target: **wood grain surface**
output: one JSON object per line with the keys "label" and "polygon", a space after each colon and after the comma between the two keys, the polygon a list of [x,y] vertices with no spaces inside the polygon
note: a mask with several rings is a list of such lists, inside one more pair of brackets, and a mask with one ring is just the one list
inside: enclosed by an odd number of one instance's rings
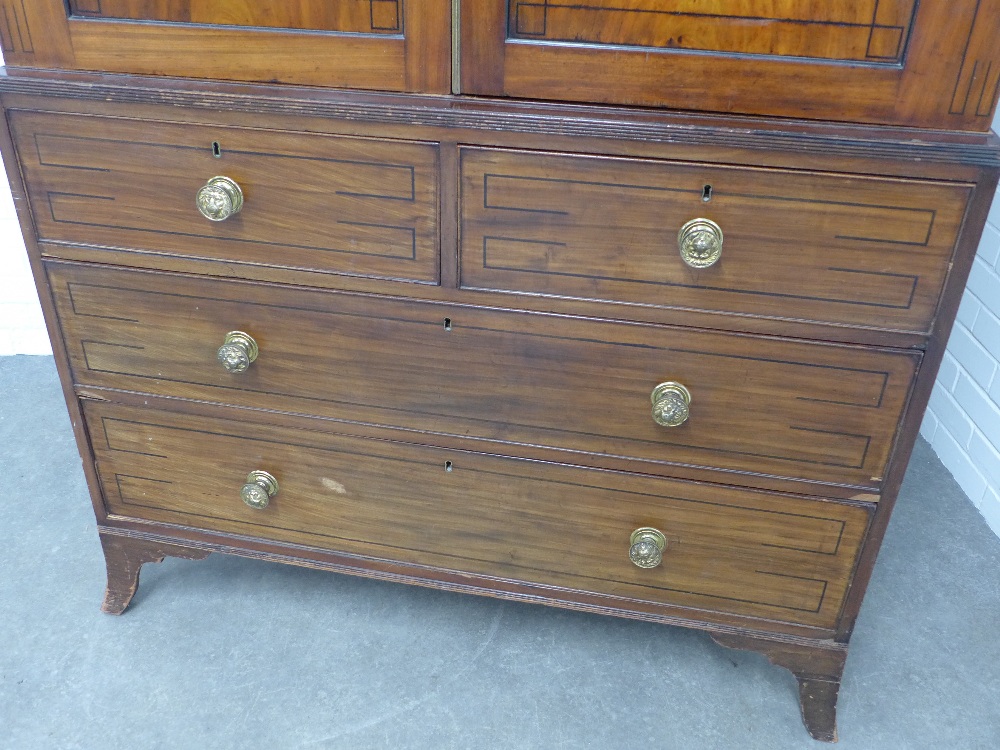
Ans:
{"label": "wood grain surface", "polygon": [[[429,577],[435,568],[458,569],[620,597],[625,608],[629,598],[823,626],[833,625],[869,515],[863,507],[588,470],[538,466],[524,461],[278,428],[259,423],[187,417],[91,402],[85,405],[110,514],[212,529],[428,566]],[[637,568],[628,560],[629,536],[639,526],[659,527],[669,539],[663,565],[650,571]],[[239,496],[249,471],[268,470],[279,482],[279,491],[265,510],[250,509]]]}
{"label": "wood grain surface", "polygon": [[[140,248],[149,251],[334,273],[432,283],[438,282],[438,156],[435,144],[257,131],[249,128],[209,127],[17,112],[10,115],[40,239]],[[240,184],[246,198],[242,212],[223,222],[208,221],[196,210],[195,194],[215,175],[226,175]]]}
{"label": "wood grain surface", "polygon": [[[973,185],[790,171],[464,148],[462,152],[462,287],[666,307],[681,307],[929,333]],[[687,221],[703,217],[715,221],[725,234],[721,259],[709,269],[692,269],[681,260],[676,234]]]}
{"label": "wood grain surface", "polygon": [[847,62],[900,62],[913,26],[917,0],[865,0],[849,3],[803,3],[799,0],[633,0],[624,4],[619,0],[590,0],[586,4],[571,0],[515,0],[509,4],[509,38],[617,46],[688,50],[745,55],[809,58]]}
{"label": "wood grain surface", "polygon": [[0,38],[8,65],[46,67],[210,79],[270,82],[378,90],[446,93],[451,90],[451,0],[344,0],[333,4],[308,0],[265,4],[234,0],[206,2],[202,0],[74,0],[70,14],[65,0],[0,0]]}
{"label": "wood grain surface", "polygon": [[333,3],[321,0],[284,0],[280,3],[257,3],[243,0],[69,0],[70,9],[73,14],[96,18],[251,27],[277,28],[362,33],[402,33],[402,0],[339,0]]}
{"label": "wood grain surface", "polygon": [[[196,557],[215,551],[707,629],[728,646],[757,650],[796,673],[805,722],[816,739],[836,739],[835,704],[848,642],[996,186],[1000,140],[986,133],[1000,87],[1000,0],[887,0],[822,4],[788,0],[460,1],[462,38],[452,39],[449,1],[357,0],[322,4],[135,0],[0,0],[0,44],[13,70],[0,75],[5,114],[0,140],[90,485],[109,570],[108,611],[126,607],[142,564],[168,554]],[[678,227],[696,216],[719,222],[727,237],[721,262],[700,272],[684,267],[675,248]],[[220,173],[241,183],[248,201],[239,217],[212,225],[194,207],[197,188]],[[652,422],[649,393],[666,379],[684,383],[693,395],[690,420],[673,430]],[[641,525],[662,529],[668,541],[662,566],[642,571],[628,561],[629,534]],[[243,375],[226,373],[215,352],[232,329],[254,335],[261,355]],[[245,506],[239,490],[255,468],[274,473],[281,489],[263,511]],[[459,50],[457,96],[449,96],[451,42]]]}
{"label": "wood grain surface", "polygon": [[[878,491],[920,357],[919,353],[819,344],[671,328],[640,326],[315,291],[293,290],[157,274],[51,266],[50,279],[77,383],[307,414],[503,443],[518,454],[540,445],[564,452],[564,460],[623,458],[643,461],[642,471],[672,473],[685,466],[845,485]],[[652,421],[650,395],[658,383],[671,380],[686,384],[693,396],[690,420],[679,428],[664,428]],[[214,358],[229,330],[242,330],[256,338],[262,354],[246,373],[232,376]],[[729,477],[724,480],[753,483],[754,476]]]}
{"label": "wood grain surface", "polygon": [[[1000,0],[931,1],[895,0],[829,5],[753,0],[718,0],[710,4],[645,0],[625,5],[598,0],[583,7],[563,0],[540,3],[499,0],[461,0],[460,91],[470,94],[672,107],[680,109],[987,131],[1000,93],[1000,53],[994,41],[1000,31]],[[63,0],[0,0],[0,38],[8,64],[128,73],[438,93],[451,91],[451,4],[448,0],[344,2],[331,11],[311,2],[283,3],[279,11],[265,14],[251,3],[147,2],[76,0],[71,17]]]}
{"label": "wood grain surface", "polygon": [[711,111],[985,131],[989,129],[1000,88],[1000,48],[994,43],[1000,30],[1000,0],[867,0],[851,3],[801,3],[788,0],[637,0],[627,3],[598,0],[583,5],[565,0],[529,1],[462,0],[463,92],[540,99],[659,106],[698,111]]}

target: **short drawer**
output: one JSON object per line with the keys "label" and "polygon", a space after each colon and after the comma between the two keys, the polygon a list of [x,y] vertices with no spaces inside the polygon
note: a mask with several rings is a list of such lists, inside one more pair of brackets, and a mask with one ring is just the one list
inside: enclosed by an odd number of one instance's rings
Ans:
{"label": "short drawer", "polygon": [[[445,435],[492,444],[477,450],[532,455],[547,449],[546,458],[615,468],[622,459],[643,461],[642,471],[677,476],[680,470],[744,472],[738,483],[753,484],[763,477],[791,478],[878,491],[920,357],[918,353],[589,320],[141,272],[49,264],[49,275],[76,383],[296,413],[411,430],[414,442]],[[691,394],[690,418],[679,427],[663,427],[652,420],[652,394],[660,382],[683,383]],[[245,372],[230,374],[215,356],[230,331],[249,333],[260,353]]]}
{"label": "short drawer", "polygon": [[[870,512],[860,506],[593,470],[542,465],[535,462],[327,434],[321,432],[199,416],[84,402],[108,512],[116,516],[168,523],[326,549],[366,557],[423,566],[419,576],[432,579],[450,571],[463,571],[468,582],[480,576],[544,585],[550,598],[571,600],[582,591],[607,597],[606,605],[634,608],[643,605],[687,607],[831,628],[836,621]],[[641,527],[654,527],[667,538],[661,566],[639,569],[629,559],[631,533]],[[251,471],[267,471],[277,482],[278,490],[264,509],[250,508],[240,497]]]}
{"label": "short drawer", "polygon": [[[191,258],[256,265],[435,284],[439,279],[438,210],[438,150],[435,144],[344,137],[240,128],[14,111],[9,116],[30,199],[37,235],[43,241],[102,245]],[[243,210],[222,221],[210,221],[200,213],[195,200],[201,188],[218,175],[228,177],[243,190]]]}
{"label": "short drawer", "polygon": [[[931,330],[972,185],[701,164],[463,148],[462,153],[462,230],[461,285],[466,288],[618,303],[616,316],[623,315],[621,304],[699,310],[921,333]],[[681,258],[678,236],[683,227],[695,219],[709,219],[722,231],[721,256],[709,267],[694,267]],[[698,266],[713,256],[702,249],[690,258]]]}

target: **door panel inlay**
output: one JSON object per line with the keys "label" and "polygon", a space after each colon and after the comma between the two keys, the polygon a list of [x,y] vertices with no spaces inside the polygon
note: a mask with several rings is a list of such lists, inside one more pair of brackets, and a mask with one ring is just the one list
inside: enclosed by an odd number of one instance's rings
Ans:
{"label": "door panel inlay", "polygon": [[510,4],[509,37],[583,44],[614,45],[785,57],[819,58],[839,61],[900,63],[916,11],[916,0],[870,0],[854,3],[805,3],[794,0],[654,0],[518,0]]}
{"label": "door panel inlay", "polygon": [[72,14],[92,18],[249,27],[273,28],[362,33],[395,34],[402,32],[402,0],[341,0],[337,2],[302,2],[258,3],[235,0],[224,2],[216,0],[69,0]]}

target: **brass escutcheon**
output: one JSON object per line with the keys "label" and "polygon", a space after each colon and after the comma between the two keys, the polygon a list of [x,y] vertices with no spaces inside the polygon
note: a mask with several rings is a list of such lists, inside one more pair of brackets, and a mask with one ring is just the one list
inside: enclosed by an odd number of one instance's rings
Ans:
{"label": "brass escutcheon", "polygon": [[723,233],[719,225],[709,219],[701,218],[696,218],[683,225],[678,234],[678,241],[680,254],[684,262],[692,268],[701,269],[707,268],[713,265],[720,259],[723,246]]}
{"label": "brass escutcheon", "polygon": [[629,559],[639,568],[648,569],[655,568],[661,564],[666,544],[666,536],[660,531],[651,527],[641,527],[632,532],[630,539]]}
{"label": "brass escutcheon", "polygon": [[690,405],[692,398],[688,389],[680,383],[672,381],[667,381],[656,386],[651,394],[652,410],[652,418],[658,424],[664,427],[677,427],[685,423],[690,415]]}
{"label": "brass escutcheon", "polygon": [[196,203],[201,214],[211,221],[223,221],[240,212],[244,202],[243,192],[239,185],[233,180],[224,176],[215,176],[197,192]]}
{"label": "brass escutcheon", "polygon": [[246,481],[241,490],[241,497],[245,504],[251,508],[261,510],[266,508],[271,500],[279,491],[278,483],[274,476],[265,471],[255,470],[248,475]]}
{"label": "brass escutcheon", "polygon": [[232,331],[227,333],[223,344],[217,352],[217,359],[229,373],[236,374],[245,372],[258,356],[259,348],[253,337],[243,331]]}

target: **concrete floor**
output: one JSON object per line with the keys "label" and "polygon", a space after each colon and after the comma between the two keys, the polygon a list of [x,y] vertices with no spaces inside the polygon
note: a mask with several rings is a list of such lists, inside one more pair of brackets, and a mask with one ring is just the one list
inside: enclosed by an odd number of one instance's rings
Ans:
{"label": "concrete floor", "polygon": [[[0,749],[125,748],[132,750],[347,748],[433,749],[624,748],[817,748],[799,721],[794,678],[757,655],[724,650],[698,632],[384,583],[219,555],[146,566],[132,608],[120,619],[101,614],[104,561],[51,357],[0,357],[0,709]],[[924,442],[919,444],[855,633],[840,698],[840,749],[1000,749],[1000,543]]]}

